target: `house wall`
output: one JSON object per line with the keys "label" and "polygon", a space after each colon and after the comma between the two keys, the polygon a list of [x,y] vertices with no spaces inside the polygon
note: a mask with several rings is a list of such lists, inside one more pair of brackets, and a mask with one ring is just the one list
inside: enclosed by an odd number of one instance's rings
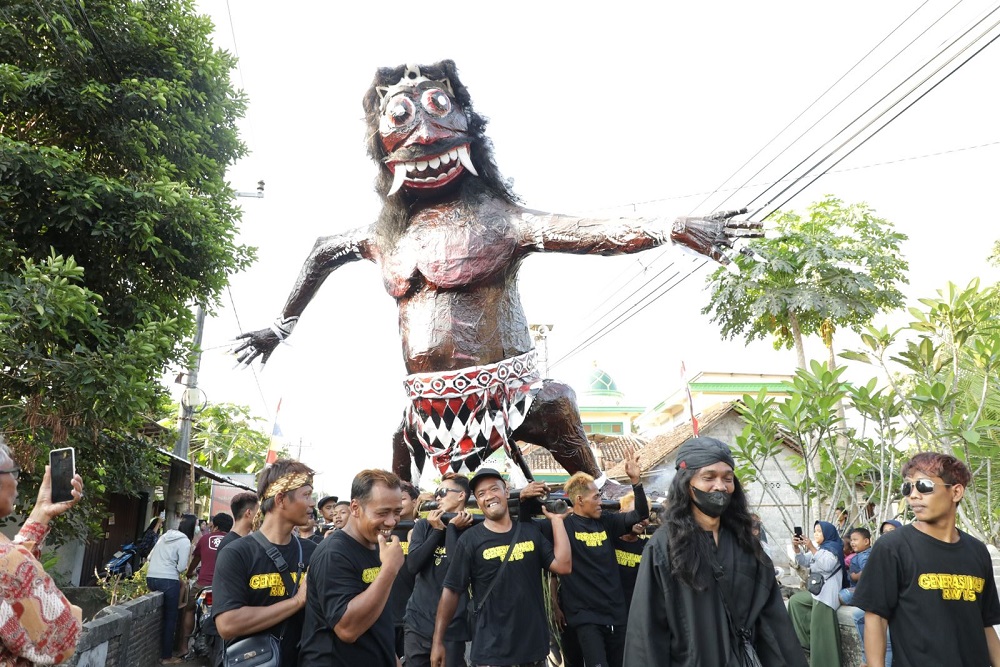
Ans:
{"label": "house wall", "polygon": [[117,606],[107,608],[96,618],[84,624],[76,652],[72,658],[63,664],[73,667],[153,667],[158,663],[161,628],[163,621],[163,593],[155,592]]}

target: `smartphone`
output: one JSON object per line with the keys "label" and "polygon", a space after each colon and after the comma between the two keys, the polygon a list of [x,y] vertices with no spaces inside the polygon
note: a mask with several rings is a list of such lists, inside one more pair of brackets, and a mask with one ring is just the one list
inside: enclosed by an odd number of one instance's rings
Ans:
{"label": "smartphone", "polygon": [[793,530],[794,533],[796,537],[801,538],[803,537],[803,532],[801,527],[797,526],[795,526]]}
{"label": "smartphone", "polygon": [[55,503],[73,501],[72,491],[72,480],[75,475],[75,452],[73,448],[64,448],[50,451],[51,500]]}

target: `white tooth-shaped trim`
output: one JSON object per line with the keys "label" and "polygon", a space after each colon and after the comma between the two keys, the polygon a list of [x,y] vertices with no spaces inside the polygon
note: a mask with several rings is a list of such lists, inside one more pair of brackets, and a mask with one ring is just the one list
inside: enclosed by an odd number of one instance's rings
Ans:
{"label": "white tooth-shaped trim", "polygon": [[470,172],[473,176],[479,176],[473,165],[469,153],[469,149],[467,145],[463,145],[457,148],[459,160],[464,168]]}
{"label": "white tooth-shaped trim", "polygon": [[405,165],[406,171],[410,172],[415,171],[416,167],[416,163],[414,162],[406,162]]}
{"label": "white tooth-shaped trim", "polygon": [[419,171],[423,171],[427,169],[428,163],[427,161],[420,161],[416,162],[416,169]]}
{"label": "white tooth-shaped trim", "polygon": [[402,163],[396,163],[394,166],[394,174],[392,186],[386,196],[391,196],[400,190],[405,180],[407,171],[406,166]]}
{"label": "white tooth-shaped trim", "polygon": [[438,157],[434,157],[428,161],[429,166],[434,169],[437,169],[440,165],[442,160]]}
{"label": "white tooth-shaped trim", "polygon": [[440,159],[441,163],[446,165],[450,163],[453,159],[453,157],[448,153],[446,153],[442,155],[441,154]]}
{"label": "white tooth-shaped trim", "polygon": [[456,160],[457,162],[458,156],[458,150],[456,149],[452,149],[448,154],[452,160]]}

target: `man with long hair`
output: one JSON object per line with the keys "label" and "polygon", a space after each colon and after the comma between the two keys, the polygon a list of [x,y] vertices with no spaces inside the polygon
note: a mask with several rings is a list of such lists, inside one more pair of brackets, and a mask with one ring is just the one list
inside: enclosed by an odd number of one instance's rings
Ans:
{"label": "man with long hair", "polygon": [[[314,507],[313,492],[313,470],[301,462],[287,459],[279,459],[262,471],[258,480],[259,508],[252,527],[268,545],[253,535],[232,542],[219,552],[213,584],[213,613],[219,635],[229,643],[267,630],[280,641],[281,667],[295,667],[298,663],[297,645],[301,636],[306,596],[306,573],[316,544],[293,535],[293,527],[307,525]],[[286,565],[286,571],[282,572],[266,549],[276,548]]]}
{"label": "man with long hair", "polygon": [[971,480],[971,473],[967,465],[953,456],[932,452],[920,452],[902,465],[902,493],[915,517],[915,522],[884,534],[876,541],[854,594],[853,604],[864,610],[864,648],[868,667],[886,667],[886,629],[890,629],[892,638],[892,666],[911,667],[929,665],[990,665],[1000,667],[1000,643],[993,626],[1000,623],[1000,608],[990,555],[983,543],[956,527],[957,509]]}
{"label": "man with long hair", "polygon": [[754,652],[762,667],[806,667],[806,660],[784,607],[771,561],[763,552],[753,532],[753,522],[741,484],[734,474],[735,463],[728,446],[715,438],[691,438],[679,448],[663,526],[650,539],[639,568],[626,634],[625,665],[729,667],[740,665]]}

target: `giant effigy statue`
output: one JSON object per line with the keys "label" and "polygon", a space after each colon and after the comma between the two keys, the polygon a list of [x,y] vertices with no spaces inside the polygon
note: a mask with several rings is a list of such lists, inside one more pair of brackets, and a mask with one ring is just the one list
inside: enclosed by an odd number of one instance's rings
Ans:
{"label": "giant effigy statue", "polygon": [[522,207],[496,168],[484,118],[474,111],[472,101],[451,60],[429,65],[380,68],[363,101],[368,128],[368,153],[379,168],[375,186],[385,204],[375,224],[318,239],[303,266],[280,315],[270,327],[242,335],[243,342],[235,351],[241,364],[266,363],[277,345],[291,334],[300,316],[330,273],[346,263],[364,259],[378,264],[386,291],[397,301],[409,402],[393,439],[393,469],[407,481],[431,467],[438,473],[475,469],[488,455],[502,446],[531,479],[515,440],[544,446],[570,474],[581,470],[594,476],[602,487],[606,480],[588,445],[571,387],[538,375],[533,342],[517,289],[519,265],[528,254],[550,252],[609,255],[640,252],[672,241],[726,264],[734,238],[761,235],[759,223],[734,222],[731,214],[675,220],[605,220],[541,212]]}

